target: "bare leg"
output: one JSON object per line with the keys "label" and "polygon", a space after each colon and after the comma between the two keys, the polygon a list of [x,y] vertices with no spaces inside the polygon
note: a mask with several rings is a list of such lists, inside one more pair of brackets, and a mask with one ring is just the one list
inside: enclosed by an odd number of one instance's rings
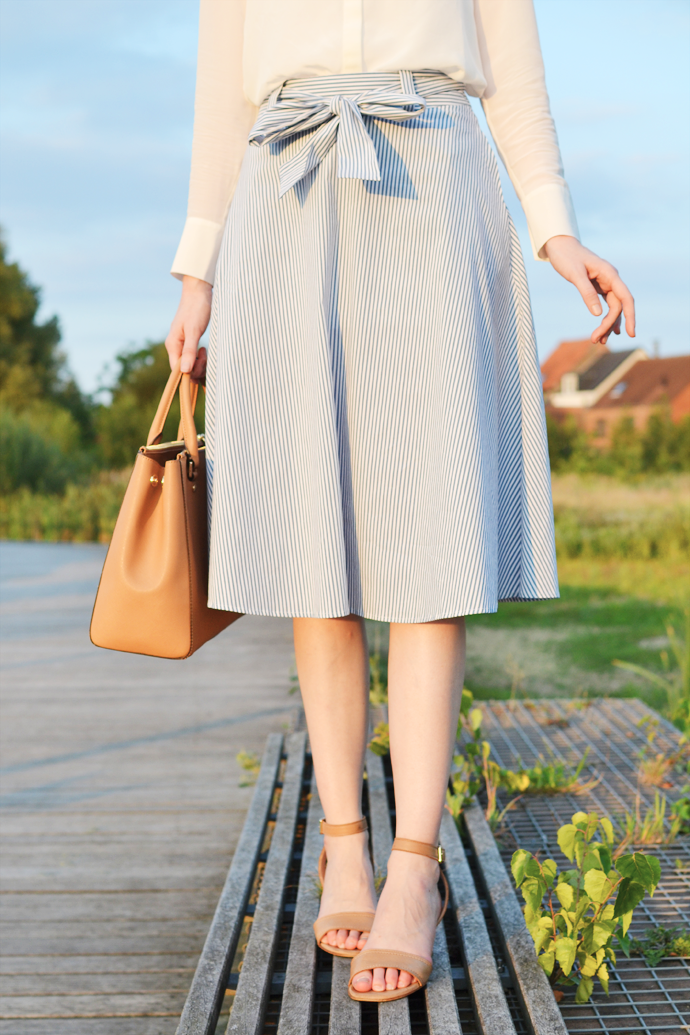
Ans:
{"label": "bare leg", "polygon": [[[356,616],[333,619],[296,618],[293,622],[296,660],[320,798],[326,820],[332,824],[348,823],[361,818],[362,779],[368,716],[369,662],[363,621]],[[367,833],[342,837],[324,837],[328,863],[319,916],[349,911],[375,911],[376,905]],[[359,931],[329,931],[324,940],[332,945],[350,949],[363,948],[366,940]]]}
{"label": "bare leg", "polygon": [[[391,624],[389,660],[389,714],[391,754],[395,786],[397,836],[433,844],[437,842],[455,739],[464,672],[465,646],[465,624],[463,618],[420,624]],[[422,856],[398,851],[391,853],[384,887],[366,948],[401,950],[430,959],[440,904],[436,885],[440,874],[437,862]],[[413,978],[404,971],[377,969],[360,973],[353,984],[358,991],[406,988]]]}

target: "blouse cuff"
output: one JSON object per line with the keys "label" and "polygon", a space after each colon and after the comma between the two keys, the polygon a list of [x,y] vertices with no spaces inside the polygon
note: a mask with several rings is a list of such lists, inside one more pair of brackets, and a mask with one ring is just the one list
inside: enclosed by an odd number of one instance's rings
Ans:
{"label": "blouse cuff", "polygon": [[552,237],[559,235],[572,236],[579,240],[579,232],[568,185],[553,183],[542,186],[531,192],[522,199],[522,205],[527,221],[534,258],[543,261],[548,261],[543,249],[546,242]]}
{"label": "blouse cuff", "polygon": [[215,269],[223,235],[224,225],[198,217],[187,217],[182,235],[171,270],[173,276],[181,280],[183,276],[188,275],[206,281],[212,285],[214,281]]}

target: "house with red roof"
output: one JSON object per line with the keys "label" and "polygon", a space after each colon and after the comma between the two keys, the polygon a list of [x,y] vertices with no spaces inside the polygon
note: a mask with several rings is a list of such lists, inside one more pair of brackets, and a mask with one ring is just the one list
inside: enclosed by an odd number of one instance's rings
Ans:
{"label": "house with red roof", "polygon": [[560,421],[570,413],[582,429],[592,436],[595,444],[607,447],[613,430],[622,418],[631,418],[635,427],[642,431],[653,411],[665,407],[675,423],[690,415],[690,356],[650,358],[642,348],[614,351],[603,345],[593,345],[589,340],[561,342],[541,366],[546,408]]}

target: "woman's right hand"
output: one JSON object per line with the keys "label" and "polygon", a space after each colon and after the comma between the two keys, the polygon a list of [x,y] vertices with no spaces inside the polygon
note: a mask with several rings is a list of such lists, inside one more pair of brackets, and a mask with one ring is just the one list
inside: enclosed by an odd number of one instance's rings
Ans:
{"label": "woman's right hand", "polygon": [[212,287],[208,282],[189,276],[184,276],[182,282],[182,293],[178,309],[165,342],[172,370],[181,356],[181,369],[183,373],[191,373],[193,380],[201,383],[205,380],[206,357],[206,349],[199,350],[199,341],[208,326],[211,312]]}

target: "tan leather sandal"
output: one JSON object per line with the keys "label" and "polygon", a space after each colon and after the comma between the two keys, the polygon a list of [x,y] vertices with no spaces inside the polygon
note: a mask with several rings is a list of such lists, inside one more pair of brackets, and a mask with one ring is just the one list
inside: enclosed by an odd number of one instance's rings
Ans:
{"label": "tan leather sandal", "polygon": [[[384,1002],[400,999],[408,996],[424,986],[428,981],[432,971],[432,962],[423,957],[401,951],[380,949],[364,949],[353,958],[348,989],[349,996],[355,1001]],[[354,989],[353,982],[356,976],[365,971],[373,971],[374,968],[392,968],[410,973],[414,980],[404,989],[397,988],[392,990],[360,992]],[[443,862],[445,854],[443,847],[396,837],[391,850],[405,851],[435,859],[439,864]],[[446,911],[449,899],[449,887],[443,871],[440,872],[445,891],[445,897],[437,923],[441,922]]]}
{"label": "tan leather sandal", "polygon": [[[321,917],[312,925],[317,943],[322,950],[336,956],[352,958],[360,951],[356,949],[343,949],[322,943],[322,939],[329,931],[343,929],[369,933],[375,914],[372,912],[345,912]],[[325,819],[320,820],[319,833],[331,836],[345,836],[368,831],[368,826],[366,817],[352,823],[336,825],[326,823]],[[327,862],[326,850],[324,845],[319,858],[318,873],[323,888]]]}

